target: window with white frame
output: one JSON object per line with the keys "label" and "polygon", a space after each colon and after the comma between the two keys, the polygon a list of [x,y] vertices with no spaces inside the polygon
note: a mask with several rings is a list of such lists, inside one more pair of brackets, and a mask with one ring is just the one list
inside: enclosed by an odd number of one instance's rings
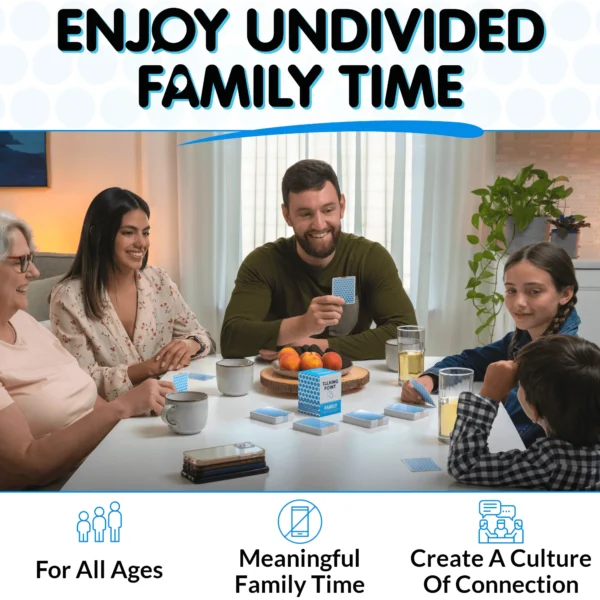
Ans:
{"label": "window with white frame", "polygon": [[[391,251],[392,241],[392,217],[393,211],[398,168],[402,168],[403,196],[403,252],[402,269],[404,287],[410,288],[410,247],[412,138],[408,134],[349,132],[350,133],[308,134],[248,138],[242,139],[242,251],[244,257],[255,248],[269,241],[292,235],[293,231],[284,221],[281,210],[281,181],[286,169],[296,161],[306,158],[320,159],[330,163],[338,175],[341,189],[347,200],[346,213],[342,225],[344,231],[361,235],[378,242]],[[403,136],[405,158],[399,166],[397,160],[397,135]]]}

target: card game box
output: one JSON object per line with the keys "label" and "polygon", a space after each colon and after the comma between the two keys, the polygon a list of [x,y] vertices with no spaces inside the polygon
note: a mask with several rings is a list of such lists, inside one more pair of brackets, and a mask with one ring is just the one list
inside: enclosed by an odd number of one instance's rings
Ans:
{"label": "card game box", "polygon": [[312,416],[321,417],[339,413],[341,412],[341,372],[321,368],[303,371],[299,372],[298,383],[298,411]]}

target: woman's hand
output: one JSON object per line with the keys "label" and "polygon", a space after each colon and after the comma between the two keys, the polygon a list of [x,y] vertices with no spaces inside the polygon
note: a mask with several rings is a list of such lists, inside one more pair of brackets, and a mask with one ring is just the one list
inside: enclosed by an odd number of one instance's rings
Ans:
{"label": "woman's hand", "polygon": [[[405,381],[402,387],[401,402],[411,404],[417,404],[426,405],[426,404],[420,394],[414,388],[410,381]],[[433,389],[434,383],[432,378],[427,375],[423,375],[416,380],[423,385],[430,394]]]}
{"label": "woman's hand", "polygon": [[152,411],[157,414],[160,414],[165,404],[165,398],[167,394],[176,391],[172,382],[162,381],[151,379],[147,380],[118,397],[114,402],[119,404],[123,411],[122,418],[128,418],[148,414]]}
{"label": "woman's hand", "polygon": [[183,367],[189,366],[191,359],[200,349],[200,345],[194,339],[175,339],[164,346],[155,357],[154,359],[160,366],[160,370],[164,369],[163,372],[177,370]]}

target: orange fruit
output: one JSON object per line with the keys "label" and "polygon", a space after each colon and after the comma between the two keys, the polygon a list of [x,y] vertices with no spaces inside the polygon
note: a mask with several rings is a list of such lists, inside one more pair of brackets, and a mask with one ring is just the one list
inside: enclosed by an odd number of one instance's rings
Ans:
{"label": "orange fruit", "polygon": [[332,370],[339,371],[342,369],[342,358],[338,353],[334,352],[326,352],[323,356],[322,360],[324,368]]}
{"label": "orange fruit", "polygon": [[321,357],[318,353],[314,352],[304,352],[300,357],[301,362],[300,365],[300,370],[306,370],[319,368],[323,368],[323,363]]}
{"label": "orange fruit", "polygon": [[279,351],[278,356],[278,360],[281,362],[282,357],[286,355],[294,355],[298,356],[298,354],[294,348],[292,347],[284,347],[283,349]]}
{"label": "orange fruit", "polygon": [[281,369],[289,371],[296,371],[300,370],[301,360],[297,353],[295,351],[292,353],[286,353],[282,355],[279,359],[279,365]]}

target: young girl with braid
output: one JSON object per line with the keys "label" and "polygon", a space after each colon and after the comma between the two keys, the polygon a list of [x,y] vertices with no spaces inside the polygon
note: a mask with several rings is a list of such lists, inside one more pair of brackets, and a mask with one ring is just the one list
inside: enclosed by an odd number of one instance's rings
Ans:
{"label": "young girl with braid", "polygon": [[[473,369],[475,381],[483,381],[488,366],[499,361],[513,360],[525,345],[538,338],[555,334],[577,335],[580,320],[575,309],[578,287],[573,263],[565,251],[559,247],[545,242],[526,246],[510,256],[504,269],[505,305],[515,321],[516,329],[500,340],[485,346],[464,351],[459,355],[446,357],[418,378],[428,391],[436,391],[439,370],[448,367],[464,367]],[[516,387],[504,401],[504,405],[526,446],[530,446],[536,439],[545,435],[543,428],[532,422],[522,409],[517,397]],[[403,385],[401,402],[422,403],[422,399],[409,381]]]}

